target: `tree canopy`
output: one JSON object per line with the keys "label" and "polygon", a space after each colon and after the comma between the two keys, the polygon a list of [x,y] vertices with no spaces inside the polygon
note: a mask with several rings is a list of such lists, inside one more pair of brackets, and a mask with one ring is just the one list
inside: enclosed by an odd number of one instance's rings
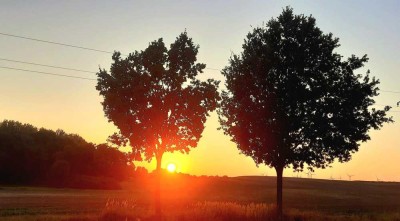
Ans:
{"label": "tree canopy", "polygon": [[72,134],[68,134],[61,130],[54,131],[42,128],[39,129],[29,124],[23,124],[19,122],[10,120],[5,120],[0,123],[0,183],[32,185],[46,185],[64,187],[91,188],[119,188],[118,182],[133,176],[134,170],[134,166],[130,162],[128,154],[121,152],[117,149],[104,144],[96,145],[88,142],[78,135]]}
{"label": "tree canopy", "polygon": [[104,98],[103,106],[105,114],[119,129],[119,133],[112,136],[111,140],[119,144],[129,143],[134,153],[138,153],[137,157],[143,155],[146,160],[151,160],[154,156],[160,165],[163,153],[178,151],[186,153],[192,148],[196,146],[201,136],[208,113],[216,108],[218,96],[217,87],[219,82],[209,79],[205,83],[195,78],[205,68],[205,64],[196,63],[199,46],[194,44],[184,31],[171,45],[169,51],[161,38],[150,43],[144,51],[130,53],[128,57],[122,58],[119,52],[114,53],[110,73],[102,69],[98,74],[98,83],[96,88]]}
{"label": "tree canopy", "polygon": [[254,28],[246,37],[241,54],[232,56],[229,65],[221,72],[226,78],[226,90],[222,92],[219,113],[221,126],[224,131],[244,154],[252,157],[257,164],[263,164],[276,168],[278,179],[278,205],[279,203],[279,185],[282,185],[282,169],[290,166],[294,169],[302,169],[305,165],[310,168],[325,168],[336,159],[343,163],[351,159],[351,154],[359,150],[360,143],[371,139],[367,132],[371,129],[378,129],[391,120],[386,114],[390,107],[385,107],[381,110],[374,108],[374,97],[379,95],[378,80],[370,76],[369,71],[362,75],[356,72],[368,61],[367,56],[358,57],[353,55],[346,60],[334,50],[339,47],[339,39],[330,34],[324,34],[316,25],[316,21],[312,16],[294,15],[292,9],[288,7],[278,17],[271,20],[261,27]]}

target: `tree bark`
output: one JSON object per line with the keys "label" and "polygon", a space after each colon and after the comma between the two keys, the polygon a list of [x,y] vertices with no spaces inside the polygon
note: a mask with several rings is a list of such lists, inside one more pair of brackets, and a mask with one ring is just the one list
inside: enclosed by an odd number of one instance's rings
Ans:
{"label": "tree bark", "polygon": [[162,215],[161,196],[161,177],[162,173],[161,168],[161,163],[163,154],[160,154],[156,156],[157,165],[156,168],[156,175],[155,200],[155,214],[157,218],[157,220],[161,220]]}
{"label": "tree bark", "polygon": [[283,196],[282,192],[283,186],[283,167],[279,166],[277,167],[275,167],[275,168],[277,175],[277,217],[279,221],[283,220]]}

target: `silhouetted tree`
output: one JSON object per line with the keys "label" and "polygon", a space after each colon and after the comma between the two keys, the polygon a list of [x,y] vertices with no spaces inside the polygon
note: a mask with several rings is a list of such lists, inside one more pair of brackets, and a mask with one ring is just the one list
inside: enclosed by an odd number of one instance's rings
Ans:
{"label": "silhouetted tree", "polygon": [[[112,56],[113,62],[110,73],[102,69],[98,74],[98,83],[96,88],[104,98],[103,106],[105,114],[119,129],[119,134],[113,136],[112,140],[120,144],[129,141],[134,153],[139,153],[137,157],[143,154],[144,158],[149,161],[154,157],[157,162],[156,171],[160,172],[163,153],[178,151],[186,154],[190,149],[196,146],[201,136],[208,113],[216,108],[218,95],[217,88],[219,82],[209,79],[205,83],[195,78],[205,68],[205,64],[196,63],[199,46],[195,45],[184,31],[167,50],[162,39],[150,43],[146,50],[132,52],[127,58],[123,59],[118,51]],[[160,212],[160,206],[156,205],[157,214]]]}
{"label": "silhouetted tree", "polygon": [[54,162],[54,164],[50,167],[49,174],[50,180],[52,183],[53,184],[59,186],[65,186],[65,185],[67,181],[70,177],[70,163],[64,160],[58,160]]}
{"label": "silhouetted tree", "polygon": [[127,164],[129,161],[128,154],[122,152],[116,148],[115,148],[103,143],[96,146],[96,150],[94,153],[94,162],[96,163],[95,168],[98,168],[97,176],[101,176],[101,175],[113,178],[117,180],[122,180],[127,179],[131,174],[132,176],[135,169],[132,164]]}
{"label": "silhouetted tree", "polygon": [[263,27],[256,28],[248,34],[243,45],[243,53],[231,57],[229,65],[221,72],[226,78],[226,90],[221,94],[222,100],[219,110],[219,119],[225,134],[230,135],[242,153],[253,158],[256,164],[264,164],[275,168],[277,175],[277,197],[278,215],[282,218],[282,174],[285,167],[291,167],[295,170],[302,169],[306,165],[310,168],[325,168],[337,158],[340,163],[351,160],[351,154],[358,150],[360,143],[370,139],[368,132],[370,128],[379,129],[383,123],[393,121],[385,115],[390,106],[380,110],[370,107],[375,103],[373,97],[378,95],[378,80],[369,77],[369,71],[363,76],[354,72],[361,67],[369,60],[366,55],[360,58],[353,55],[345,61],[334,51],[339,45],[339,39],[333,37],[331,33],[325,34],[317,27],[313,16],[294,15],[292,9],[287,7],[278,18],[272,19]]}
{"label": "silhouetted tree", "polygon": [[144,167],[140,167],[140,166],[136,168],[135,171],[135,175],[139,177],[145,177],[149,174],[147,169]]}
{"label": "silhouetted tree", "polygon": [[53,131],[41,128],[40,130],[29,124],[24,124],[15,121],[5,120],[0,123],[0,183],[32,185],[54,185],[62,187],[109,188],[119,187],[117,181],[121,181],[133,175],[134,170],[132,165],[130,165],[128,154],[120,152],[118,149],[110,147],[104,144],[96,146],[87,142],[80,136],[73,134],[68,134],[61,130]]}

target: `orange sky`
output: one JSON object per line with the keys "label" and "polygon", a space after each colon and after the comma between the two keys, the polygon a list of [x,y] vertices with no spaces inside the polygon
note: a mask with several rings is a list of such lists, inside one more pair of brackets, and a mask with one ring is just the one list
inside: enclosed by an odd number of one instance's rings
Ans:
{"label": "orange sky", "polygon": [[[209,68],[221,69],[226,65],[231,52],[239,53],[246,33],[253,27],[278,15],[285,6],[289,4],[294,8],[295,13],[313,14],[317,21],[317,25],[325,32],[331,32],[340,39],[341,47],[338,51],[346,57],[353,53],[359,55],[368,54],[370,58],[367,68],[371,69],[371,74],[381,80],[381,90],[400,91],[399,84],[400,80],[398,59],[400,55],[400,20],[397,14],[400,8],[396,1],[374,2],[354,1],[350,2],[339,2],[321,1],[317,2],[299,1],[295,3],[286,1],[241,1],[221,2],[207,1],[182,3],[177,1],[150,3],[146,1],[125,2],[117,5],[105,1],[87,2],[51,2],[39,1],[31,5],[16,1],[6,1],[0,9],[1,32],[31,37],[110,51],[119,50],[123,53],[144,49],[151,41],[163,36],[168,46],[179,33],[186,29],[195,42],[200,45],[199,61],[207,64]],[[72,79],[0,69],[0,120],[11,119],[51,129],[60,128],[70,133],[77,133],[89,141],[97,143],[105,142],[107,136],[115,132],[115,127],[107,122],[100,103],[101,99],[95,89],[95,81]],[[264,166],[257,167],[251,159],[240,154],[229,138],[219,131],[216,113],[212,113],[207,122],[205,130],[197,148],[193,149],[189,155],[175,154],[167,154],[163,160],[163,167],[172,162],[177,165],[178,171],[198,175],[275,175],[274,171]],[[400,123],[385,125],[382,130],[371,132],[371,141],[361,145],[360,150],[348,164],[333,164],[331,169],[316,170],[314,178],[337,178],[348,179],[346,174],[354,174],[353,179],[399,181],[398,169],[400,160]],[[111,55],[13,38],[0,35],[0,58],[9,59],[87,70],[96,72],[99,66],[108,69],[111,61]],[[77,72],[12,63],[0,60],[0,66],[14,67],[47,72],[95,78],[94,74]],[[395,121],[400,121],[400,108],[396,107],[396,102],[400,100],[400,93],[382,92],[376,103],[395,106],[392,113]],[[224,80],[218,71],[207,69],[203,77]],[[290,169],[286,169],[283,175],[294,176]],[[150,169],[155,167],[153,163],[145,166]]]}

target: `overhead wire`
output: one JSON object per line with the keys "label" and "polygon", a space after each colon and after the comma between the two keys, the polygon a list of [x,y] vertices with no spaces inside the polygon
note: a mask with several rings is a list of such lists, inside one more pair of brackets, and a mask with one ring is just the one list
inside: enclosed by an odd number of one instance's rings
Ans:
{"label": "overhead wire", "polygon": [[[0,58],[0,60],[5,61],[17,63],[33,65],[38,66],[54,68],[66,70],[81,72],[90,73],[96,73],[98,72],[84,70],[71,68],[64,67],[37,63],[24,61],[10,59]],[[61,77],[66,77],[79,79],[90,80],[95,80],[97,79],[83,77],[70,75],[52,73],[39,71],[24,69],[10,67],[0,66],[0,68],[13,70],[22,71],[28,72],[41,74],[50,75]],[[400,93],[400,92],[383,90],[379,90],[382,92],[399,93]],[[389,106],[391,105],[375,104],[372,106]],[[218,69],[213,69],[216,70]]]}
{"label": "overhead wire", "polygon": [[67,70],[80,72],[91,73],[96,73],[98,72],[84,70],[71,68],[63,67],[59,66],[55,66],[51,65],[43,64],[36,63],[23,61],[8,59],[0,58],[0,60],[5,61],[16,63],[26,64],[38,66],[54,68]]}
{"label": "overhead wire", "polygon": [[[61,77],[72,78],[76,79],[85,80],[95,81],[97,80],[93,78],[89,78],[83,77],[70,75],[60,74],[46,72],[30,70],[28,69],[24,69],[9,67],[4,66],[0,66],[0,68],[5,69],[20,71],[33,73],[47,75]],[[376,104],[374,105],[371,106],[389,106],[391,105],[387,105]],[[394,111],[390,110],[386,112],[399,112],[400,112],[400,111]]]}
{"label": "overhead wire", "polygon": [[[45,72],[32,70],[26,69],[17,68],[2,66],[0,66],[0,68],[5,69],[20,71],[33,73],[47,75],[55,76],[59,77],[63,77],[79,79],[86,80],[96,81],[96,79],[92,78],[83,77],[71,75],[60,74]],[[392,105],[375,104],[371,106],[390,106]],[[395,111],[391,110],[387,112],[400,112],[400,111]],[[1,60],[8,60],[6,59],[0,59]],[[21,62],[24,63],[29,63],[27,62]],[[395,105],[394,108],[397,108]],[[58,67],[56,68],[60,68],[62,67]],[[46,64],[45,66],[47,66]],[[93,73],[95,73],[94,71]]]}
{"label": "overhead wire", "polygon": [[[17,38],[34,41],[38,42],[58,45],[62,46],[75,48],[97,52],[111,54],[115,53],[114,52],[98,49],[69,44],[46,40],[29,37],[18,35],[1,32],[0,31],[0,35]],[[63,67],[50,65],[41,64],[30,62],[19,61],[10,59],[4,59],[0,58],[0,60],[8,61],[18,63],[23,63],[27,64],[47,67],[56,68],[67,70],[83,72],[90,73],[96,73],[96,72],[77,69]],[[5,67],[0,67],[2,68],[18,70],[31,72],[38,73],[47,74],[57,76],[68,77],[79,78],[87,80],[89,79],[92,80],[96,80],[94,79],[93,79],[68,75],[57,74],[37,71],[28,70],[15,68]],[[392,93],[400,93],[400,91],[384,90],[380,90],[381,92]],[[210,70],[221,71],[220,69],[214,68],[204,68]],[[127,56],[129,55],[122,54],[120,55]]]}
{"label": "overhead wire", "polygon": [[[39,39],[30,37],[23,36],[11,34],[5,33],[0,32],[0,35],[17,38],[28,40],[45,43],[51,44],[58,45],[75,48],[92,51],[98,52],[102,53],[113,54],[114,52],[97,49],[86,47],[75,45],[63,43],[46,40]],[[123,55],[126,56],[128,55]]]}
{"label": "overhead wire", "polygon": [[5,69],[21,71],[34,73],[46,75],[49,75],[61,77],[74,78],[78,79],[89,80],[95,81],[97,80],[93,78],[89,78],[83,77],[70,75],[60,74],[46,72],[30,70],[26,69],[14,68],[12,67],[0,66],[0,68]]}
{"label": "overhead wire", "polygon": [[[53,41],[45,40],[29,37],[19,35],[11,34],[0,32],[0,35],[11,37],[28,40],[44,43],[57,45],[62,46],[75,48],[97,52],[110,54],[114,54],[114,52],[98,49],[87,47],[75,45],[64,43],[57,42]],[[205,69],[217,71],[221,71],[220,69],[214,68],[205,68]],[[120,55],[127,57],[129,55],[123,54]]]}
{"label": "overhead wire", "polygon": [[396,91],[384,90],[380,90],[381,92],[394,93],[400,93],[400,91]]}

